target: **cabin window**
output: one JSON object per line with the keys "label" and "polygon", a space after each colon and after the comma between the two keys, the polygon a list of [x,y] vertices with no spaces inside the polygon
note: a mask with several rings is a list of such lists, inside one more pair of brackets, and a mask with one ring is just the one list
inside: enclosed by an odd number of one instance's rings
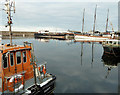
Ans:
{"label": "cabin window", "polygon": [[120,44],[120,42],[117,43]]}
{"label": "cabin window", "polygon": [[26,55],[26,51],[24,51],[23,54],[23,63],[26,63],[27,59]]}
{"label": "cabin window", "polygon": [[112,41],[110,41],[110,44],[112,44]]}
{"label": "cabin window", "polygon": [[17,64],[20,64],[21,62],[21,52],[16,52],[17,62]]}
{"label": "cabin window", "polygon": [[113,43],[116,44],[116,42]]}
{"label": "cabin window", "polygon": [[14,54],[12,53],[10,53],[10,61],[12,67],[14,64]]}
{"label": "cabin window", "polygon": [[3,67],[6,68],[8,67],[8,58],[5,53],[4,55],[3,53]]}

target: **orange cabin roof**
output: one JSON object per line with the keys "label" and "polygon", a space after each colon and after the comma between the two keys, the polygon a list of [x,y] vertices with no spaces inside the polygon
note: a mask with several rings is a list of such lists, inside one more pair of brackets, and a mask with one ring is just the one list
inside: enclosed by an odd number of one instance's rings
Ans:
{"label": "orange cabin roof", "polygon": [[[33,48],[27,44],[28,45],[14,45],[10,46],[9,44],[4,44],[6,45],[0,45],[0,76],[2,79],[3,80],[5,78],[13,76],[16,74],[24,73],[25,77],[25,80],[31,79],[34,75],[33,74],[33,65],[31,65],[31,51],[29,51]],[[7,82],[3,84],[6,85],[4,86],[4,90],[6,90],[7,89],[6,84],[7,86]],[[4,65],[4,61],[7,62],[6,64],[8,64],[6,65],[8,66]],[[17,55],[18,51],[20,55],[20,57],[18,56]],[[5,56],[4,58],[5,55],[6,57],[6,53],[7,55],[6,59],[4,60]],[[20,58],[20,59],[19,63],[20,62],[19,64],[17,60]],[[13,57],[11,60],[11,53]],[[1,83],[0,86],[1,85],[3,85]],[[0,90],[0,93],[2,91]],[[6,60],[7,58],[7,61],[5,61]],[[11,61],[12,59],[13,61]],[[12,62],[12,64],[10,63]],[[1,86],[0,87],[1,90],[1,87]],[[7,67],[4,67],[5,66]]]}
{"label": "orange cabin roof", "polygon": [[9,44],[4,44],[6,45],[0,45],[0,51],[3,51],[0,53],[5,53],[9,51],[16,51],[24,49],[31,49],[31,46],[25,45],[27,46],[21,45],[14,45],[10,46]]}

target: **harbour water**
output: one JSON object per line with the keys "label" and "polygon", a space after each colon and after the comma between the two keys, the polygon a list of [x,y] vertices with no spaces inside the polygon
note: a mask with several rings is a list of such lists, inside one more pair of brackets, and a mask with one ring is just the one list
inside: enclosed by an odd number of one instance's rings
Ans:
{"label": "harbour water", "polygon": [[[51,73],[56,75],[57,79],[56,80],[56,84],[55,93],[118,93],[118,66],[111,66],[111,64],[118,64],[113,62],[115,62],[114,60],[112,63],[112,59],[104,59],[104,51],[101,43],[87,43],[77,42],[66,40],[48,40],[44,41],[39,39],[30,38],[28,39],[13,39],[13,43],[16,44],[21,44],[25,41],[32,42],[34,45],[34,50],[37,61],[37,64],[44,63],[42,62],[47,62],[47,71]],[[3,43],[9,43],[9,39],[5,39],[1,41],[1,45]]]}

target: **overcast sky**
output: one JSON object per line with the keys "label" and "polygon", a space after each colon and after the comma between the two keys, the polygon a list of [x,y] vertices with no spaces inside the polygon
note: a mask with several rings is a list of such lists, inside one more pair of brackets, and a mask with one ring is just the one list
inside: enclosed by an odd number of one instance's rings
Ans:
{"label": "overcast sky", "polygon": [[[21,2],[118,2],[120,0],[25,0],[27,1],[23,0],[16,0],[14,1]],[[3,1],[4,1],[5,0],[3,0]]]}
{"label": "overcast sky", "polygon": [[[108,7],[110,11],[109,18],[110,22],[112,22],[114,30],[117,30],[118,26],[118,0],[89,0],[89,3],[88,0],[84,0],[84,3],[83,0],[74,0],[74,3],[73,0],[49,0],[49,3],[48,0],[26,0],[16,0],[16,12],[17,13],[13,14],[13,30],[20,30],[33,31],[37,31],[41,29],[53,29],[57,31],[62,30],[68,30],[68,29],[72,30],[76,30],[81,31],[82,21],[83,11],[84,7],[86,9],[85,14],[85,31],[89,31],[93,29],[94,14],[96,3],[97,5],[97,13],[96,30],[103,31],[105,30],[105,28],[107,13]],[[0,11],[0,26],[2,26],[1,30],[2,29],[3,30],[8,29],[3,27],[6,23],[6,16],[7,16],[4,11]],[[4,0],[2,0],[0,7],[0,8],[4,8]],[[113,29],[112,28],[109,23],[109,30]]]}

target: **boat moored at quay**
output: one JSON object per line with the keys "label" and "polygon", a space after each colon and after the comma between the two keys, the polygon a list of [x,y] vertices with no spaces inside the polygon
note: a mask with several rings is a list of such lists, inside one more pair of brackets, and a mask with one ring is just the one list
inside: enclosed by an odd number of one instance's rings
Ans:
{"label": "boat moored at quay", "polygon": [[39,32],[34,34],[34,36],[37,40],[37,38],[42,38],[55,39],[73,39],[74,38],[74,34],[69,32],[62,32],[64,33],[60,32],[56,33],[58,32],[50,32],[47,30],[43,30],[45,31],[39,31]]}
{"label": "boat moored at quay", "polygon": [[49,94],[53,92],[55,85],[55,81],[56,77],[53,75],[46,72],[46,64],[37,65],[35,61],[34,60],[33,50],[32,45],[31,43],[25,42],[24,45],[14,45],[10,46],[10,44],[1,45],[0,48],[0,69],[0,90],[1,94],[6,93],[10,93],[15,94],[19,93],[23,94],[27,93],[28,94],[36,94],[38,93],[42,95],[45,94]]}
{"label": "boat moored at quay", "polygon": [[104,50],[105,53],[111,55],[118,57],[120,57],[120,40],[110,39],[111,40],[107,40],[102,43]]}
{"label": "boat moored at quay", "polygon": [[[47,73],[47,71],[46,64],[40,64],[36,63],[34,51],[33,44],[25,41],[23,45],[17,45],[12,43],[12,33],[11,29],[12,19],[11,12],[15,11],[15,6],[15,2],[10,0],[6,0],[5,6],[7,7],[7,10],[4,10],[7,12],[8,16],[8,21],[6,27],[8,26],[9,28],[10,44],[1,44],[0,47],[0,94],[14,94],[12,95],[20,94],[25,95],[23,94],[32,95],[48,95],[52,93],[54,91],[55,85],[56,76],[49,73]],[[12,10],[13,8],[14,10]]]}

